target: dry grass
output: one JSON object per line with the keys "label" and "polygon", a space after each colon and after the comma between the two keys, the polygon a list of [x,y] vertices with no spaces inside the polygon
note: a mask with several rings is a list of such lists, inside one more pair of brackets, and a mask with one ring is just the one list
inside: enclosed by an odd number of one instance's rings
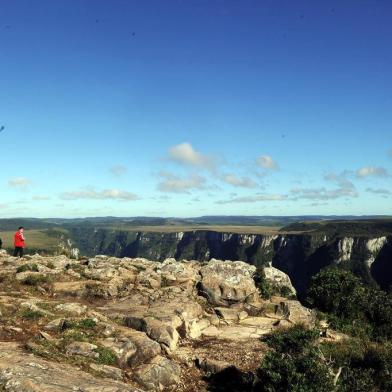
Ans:
{"label": "dry grass", "polygon": [[[26,230],[25,233],[27,249],[40,249],[53,250],[58,249],[59,239],[53,236],[50,236],[46,230]],[[3,248],[10,249],[14,247],[14,231],[0,231],[0,237],[3,243]]]}

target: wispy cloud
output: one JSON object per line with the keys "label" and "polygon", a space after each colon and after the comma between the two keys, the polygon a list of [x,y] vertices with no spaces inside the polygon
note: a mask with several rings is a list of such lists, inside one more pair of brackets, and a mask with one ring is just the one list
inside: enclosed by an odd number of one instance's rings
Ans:
{"label": "wispy cloud", "polygon": [[18,188],[24,188],[28,187],[32,185],[32,181],[24,177],[16,177],[14,178],[13,178],[8,181],[8,185],[11,187]]}
{"label": "wispy cloud", "polygon": [[192,174],[185,177],[181,177],[165,171],[161,171],[158,175],[162,180],[158,183],[158,190],[162,192],[177,193],[188,193],[192,190],[205,188],[205,178],[198,175]]}
{"label": "wispy cloud", "polygon": [[287,196],[286,195],[278,194],[261,194],[259,195],[255,195],[236,197],[230,199],[224,200],[219,200],[214,203],[218,204],[222,204],[243,203],[253,203],[265,201],[279,201],[286,200]]}
{"label": "wispy cloud", "polygon": [[37,201],[45,201],[50,200],[50,197],[49,196],[41,195],[36,195],[32,197],[32,200]]}
{"label": "wispy cloud", "polygon": [[391,191],[387,189],[381,188],[366,188],[366,191],[370,193],[382,195],[392,195],[392,191]]}
{"label": "wispy cloud", "polygon": [[324,175],[324,180],[334,183],[340,187],[340,188],[354,190],[355,188],[353,182],[348,178],[352,176],[352,172],[346,170],[342,172],[337,174],[335,173],[329,173]]}
{"label": "wispy cloud", "polygon": [[323,187],[311,188],[299,187],[291,189],[291,197],[295,200],[305,199],[306,200],[332,200],[340,198],[345,197],[353,198],[358,197],[358,193],[354,185],[348,178],[351,172],[345,171],[339,174],[333,173],[329,173],[324,176],[324,180],[334,183],[336,186],[336,188],[330,189]]}
{"label": "wispy cloud", "polygon": [[235,187],[251,188],[255,188],[257,185],[256,181],[255,183],[251,178],[244,176],[246,177],[240,177],[236,175],[231,173],[227,173],[227,174],[222,175],[221,180],[224,182]]}
{"label": "wispy cloud", "polygon": [[331,189],[327,189],[323,187],[318,188],[296,188],[292,189],[291,193],[294,200],[306,199],[309,200],[328,200],[337,199],[343,197],[357,197],[358,195],[356,191],[351,189],[341,188]]}
{"label": "wispy cloud", "polygon": [[211,170],[216,168],[216,162],[214,158],[203,154],[200,152],[195,150],[191,144],[186,142],[174,146],[169,149],[168,155],[168,159],[179,164],[194,167],[199,167],[209,169]]}
{"label": "wispy cloud", "polygon": [[257,161],[257,165],[264,169],[269,170],[277,170],[280,168],[279,167],[276,161],[274,161],[272,157],[268,155],[263,155],[259,157],[258,157],[256,163]]}
{"label": "wispy cloud", "polygon": [[138,200],[141,198],[136,194],[131,192],[115,189],[106,189],[98,191],[93,188],[87,187],[87,188],[80,190],[65,192],[60,195],[60,198],[64,200],[77,200],[81,199],[104,200],[108,200],[131,201]]}
{"label": "wispy cloud", "polygon": [[390,175],[386,169],[382,167],[368,166],[360,168],[356,172],[356,174],[357,178],[376,177],[390,177]]}
{"label": "wispy cloud", "polygon": [[112,166],[109,170],[111,174],[117,177],[119,177],[127,173],[127,169],[128,168],[122,165],[114,165],[116,166]]}

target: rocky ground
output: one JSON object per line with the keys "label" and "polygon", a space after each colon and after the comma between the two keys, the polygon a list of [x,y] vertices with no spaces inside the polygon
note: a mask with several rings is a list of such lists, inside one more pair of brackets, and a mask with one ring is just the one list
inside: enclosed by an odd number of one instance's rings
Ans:
{"label": "rocky ground", "polygon": [[[278,328],[283,328],[299,322],[311,325],[315,323],[315,315],[297,301],[278,297],[267,300],[261,299],[253,279],[254,267],[242,262],[226,262],[214,260],[208,263],[168,260],[161,263],[147,260],[98,256],[89,259],[75,260],[62,256],[55,257],[27,256],[21,260],[0,252],[0,391],[87,391],[123,392],[128,391],[208,391],[208,376],[232,366],[244,371],[251,371],[256,368],[267,349],[259,337]],[[284,284],[294,291],[287,276],[275,269],[266,269],[266,276],[277,284]]]}

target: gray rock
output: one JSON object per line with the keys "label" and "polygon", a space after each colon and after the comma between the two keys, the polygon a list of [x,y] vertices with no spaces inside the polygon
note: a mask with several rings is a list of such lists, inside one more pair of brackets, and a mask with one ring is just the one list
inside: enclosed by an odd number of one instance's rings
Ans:
{"label": "gray rock", "polygon": [[64,304],[60,304],[55,307],[56,310],[59,311],[67,313],[74,316],[79,316],[87,312],[87,306],[77,303],[66,303]]}
{"label": "gray rock", "polygon": [[93,350],[97,350],[97,346],[93,344],[86,342],[73,342],[67,346],[66,350],[66,354],[69,355],[78,355],[91,358],[98,358],[99,354]]}
{"label": "gray rock", "polygon": [[257,295],[257,291],[253,277],[255,271],[255,267],[240,261],[230,262],[232,261],[222,261],[213,259],[207,264],[201,268],[200,272],[202,276],[200,290],[200,294],[206,296],[209,302],[214,305],[225,306],[235,303],[245,303],[249,297]]}
{"label": "gray rock", "polygon": [[149,363],[141,366],[135,369],[135,376],[137,380],[146,390],[151,391],[160,391],[171,386],[176,385],[179,381],[180,372],[180,368],[178,365],[164,357],[158,356]]}
{"label": "gray rock", "polygon": [[108,378],[121,381],[123,379],[123,375],[122,370],[114,366],[102,365],[92,363],[89,365],[91,369],[103,375]]}
{"label": "gray rock", "polygon": [[141,392],[140,390],[124,383],[119,381],[104,379],[98,379],[87,373],[67,364],[61,363],[54,363],[32,355],[27,355],[17,343],[11,342],[0,342],[0,384],[6,391],[13,392],[73,392],[77,391],[92,392]]}
{"label": "gray rock", "polygon": [[296,295],[296,291],[290,280],[289,276],[275,267],[270,266],[264,268],[265,278],[268,282],[269,282],[275,287],[279,288],[283,288],[284,287],[288,289],[291,295]]}

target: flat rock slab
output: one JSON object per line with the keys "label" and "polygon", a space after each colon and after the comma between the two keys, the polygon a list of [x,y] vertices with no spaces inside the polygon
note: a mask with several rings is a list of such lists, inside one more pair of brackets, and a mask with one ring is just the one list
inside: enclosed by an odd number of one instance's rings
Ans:
{"label": "flat rock slab", "polygon": [[64,363],[53,363],[35,356],[31,354],[27,354],[17,343],[0,342],[0,385],[4,387],[4,390],[11,392],[64,392],[68,391],[99,392],[142,392],[142,391],[119,381],[97,378],[89,374]]}
{"label": "flat rock slab", "polygon": [[236,341],[241,340],[258,339],[264,335],[271,333],[272,329],[272,325],[249,326],[236,324],[229,325],[219,328],[219,334],[216,335],[216,338],[226,340],[232,340]]}

